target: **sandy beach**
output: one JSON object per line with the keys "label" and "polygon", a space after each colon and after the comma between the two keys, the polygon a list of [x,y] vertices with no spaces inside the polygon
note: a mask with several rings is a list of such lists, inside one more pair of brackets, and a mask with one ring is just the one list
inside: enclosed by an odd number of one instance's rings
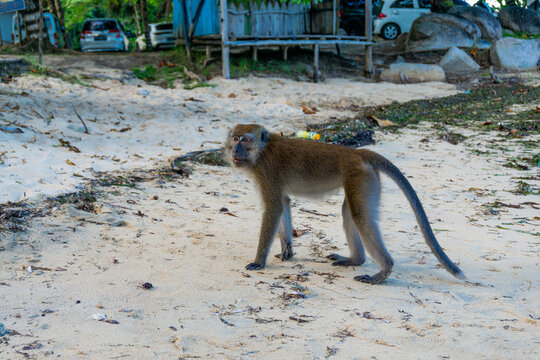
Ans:
{"label": "sandy beach", "polygon": [[[93,179],[113,176],[131,179],[128,186],[108,186],[103,180],[93,187],[100,190],[91,209],[81,209],[77,204],[53,202],[46,215],[33,217],[21,231],[0,231],[0,321],[6,333],[0,337],[0,359],[324,359],[538,359],[540,351],[539,197],[535,194],[522,195],[511,192],[524,175],[536,177],[532,182],[538,188],[539,167],[525,171],[504,167],[503,154],[530,155],[538,151],[513,138],[497,138],[499,148],[488,148],[498,133],[456,128],[466,139],[455,146],[439,138],[433,123],[422,123],[393,132],[381,130],[375,133],[376,144],[366,147],[387,156],[406,174],[421,199],[441,246],[466,274],[467,281],[457,280],[441,268],[423,240],[411,210],[399,188],[384,176],[381,204],[381,232],[395,263],[393,272],[384,284],[368,285],[352,280],[357,275],[379,271],[370,257],[362,267],[333,267],[326,256],[333,252],[348,254],[341,216],[342,192],[319,201],[292,199],[293,224],[300,236],[294,239],[295,257],[285,263],[272,256],[264,270],[250,272],[244,268],[255,256],[261,216],[260,199],[251,181],[232,168],[195,164],[189,178],[162,173],[170,157],[197,150],[221,147],[228,129],[236,123],[261,123],[273,131],[289,134],[313,124],[353,115],[353,108],[451,95],[460,92],[453,84],[437,83],[402,85],[333,79],[317,84],[274,78],[214,79],[215,86],[190,90],[153,87],[119,72],[88,87],[51,78],[28,75],[0,84],[1,124],[19,128],[23,133],[0,133],[0,204],[22,201],[39,208],[51,197],[84,190]],[[304,114],[302,106],[317,107],[317,114]],[[278,240],[272,246],[272,255],[280,252]]]}

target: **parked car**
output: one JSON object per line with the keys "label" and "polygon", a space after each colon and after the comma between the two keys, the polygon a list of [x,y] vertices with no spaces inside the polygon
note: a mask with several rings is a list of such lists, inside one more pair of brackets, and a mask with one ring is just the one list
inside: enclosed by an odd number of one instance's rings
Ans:
{"label": "parked car", "polygon": [[374,33],[379,34],[385,39],[395,39],[400,33],[409,31],[412,24],[417,18],[426,13],[430,13],[431,5],[429,0],[388,0],[383,3],[380,12],[374,22]]}
{"label": "parked car", "polygon": [[86,19],[83,24],[80,39],[81,50],[85,52],[94,51],[128,51],[129,47],[129,37],[134,37],[133,33],[125,31],[121,23],[114,19]]}
{"label": "parked car", "polygon": [[[340,28],[343,28],[348,35],[355,35],[360,36],[365,34],[365,0],[346,0],[348,1],[341,1],[339,14],[340,20]],[[383,2],[376,0],[372,1],[372,12],[373,16],[377,15]]]}
{"label": "parked car", "polygon": [[[173,30],[173,23],[153,23],[149,24],[150,40],[150,44],[151,48],[156,50],[162,48],[170,48],[174,46],[174,42],[175,40]],[[144,34],[137,37],[136,42],[136,51],[142,51],[146,50],[147,46]]]}
{"label": "parked car", "polygon": [[[63,48],[65,45],[65,41],[59,24],[56,16],[50,13],[46,12],[43,15],[44,27],[47,31],[48,38],[50,43],[54,46]],[[16,44],[20,42],[19,35],[19,23],[21,26],[21,34],[23,41],[26,37],[26,28],[22,20],[22,16],[19,12],[19,21],[17,21],[17,14],[14,14],[12,18],[12,33],[11,35],[13,44]]]}

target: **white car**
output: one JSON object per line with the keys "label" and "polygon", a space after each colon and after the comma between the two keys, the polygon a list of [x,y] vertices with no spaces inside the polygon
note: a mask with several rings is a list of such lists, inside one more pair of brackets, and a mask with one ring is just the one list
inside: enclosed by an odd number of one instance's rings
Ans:
{"label": "white car", "polygon": [[374,21],[374,33],[379,34],[385,39],[389,40],[397,38],[400,33],[409,31],[412,24],[416,19],[422,15],[430,12],[431,5],[429,0],[385,0],[377,17]]}
{"label": "white car", "polygon": [[[53,46],[62,48],[66,45],[56,16],[47,12],[43,12],[43,18],[44,24],[43,24],[47,31],[49,41]],[[22,15],[18,13],[19,18],[17,22],[17,13],[12,16],[12,43],[16,44],[20,42],[19,35],[19,25],[21,25],[21,36],[23,40],[26,38],[26,27],[22,19]]]}
{"label": "white car", "polygon": [[[150,24],[149,23],[150,43],[151,48],[156,50],[159,48],[170,48],[174,46],[175,40],[173,30],[173,23],[154,23]],[[136,42],[136,49],[139,51],[144,51],[147,47],[144,34],[137,37]]]}
{"label": "white car", "polygon": [[95,51],[127,51],[129,48],[129,42],[128,37],[121,24],[116,19],[89,19],[84,21],[82,28],[80,39],[81,50],[84,52]]}

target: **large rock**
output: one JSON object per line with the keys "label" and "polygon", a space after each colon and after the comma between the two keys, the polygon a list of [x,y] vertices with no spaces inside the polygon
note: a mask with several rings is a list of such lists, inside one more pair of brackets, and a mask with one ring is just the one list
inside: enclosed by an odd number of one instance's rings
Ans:
{"label": "large rock", "polygon": [[536,39],[530,40],[519,39],[511,37],[506,37],[496,42],[495,42],[490,51],[490,60],[493,65],[497,67],[520,71],[527,70],[534,70],[538,67],[538,63],[540,60],[540,40]]}
{"label": "large rock", "polygon": [[414,21],[411,27],[407,41],[406,50],[411,52],[449,49],[454,46],[461,47],[472,47],[481,36],[481,32],[478,26],[471,21],[455,15],[434,13],[430,13],[421,16]]}
{"label": "large rock", "polygon": [[447,13],[463,17],[471,21],[477,25],[481,31],[481,38],[492,41],[498,40],[502,38],[502,28],[497,18],[486,10],[479,7],[463,6],[456,6]]}
{"label": "large rock", "polygon": [[388,69],[383,70],[380,77],[380,81],[386,81],[400,84],[403,83],[414,83],[436,81],[445,81],[445,72],[440,66],[436,65],[409,63],[392,63]]}
{"label": "large rock", "polygon": [[540,33],[540,13],[538,12],[516,6],[509,6],[499,9],[498,18],[502,27],[509,29],[515,32],[522,32],[535,35]]}
{"label": "large rock", "polygon": [[28,72],[29,68],[29,64],[25,59],[21,58],[14,58],[12,59],[8,58],[6,59],[0,59],[0,76],[12,75],[16,74],[20,74]]}
{"label": "large rock", "polygon": [[451,47],[448,51],[443,57],[438,65],[442,67],[446,74],[462,75],[478,71],[480,67],[469,55],[462,50],[456,47]]}

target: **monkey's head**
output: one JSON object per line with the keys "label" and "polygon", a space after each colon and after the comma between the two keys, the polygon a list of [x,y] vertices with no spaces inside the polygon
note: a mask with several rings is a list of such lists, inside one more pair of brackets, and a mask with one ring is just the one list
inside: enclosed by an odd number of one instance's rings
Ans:
{"label": "monkey's head", "polygon": [[226,143],[226,155],[235,167],[244,167],[254,165],[265,146],[268,141],[269,135],[268,131],[259,125],[251,124],[247,125],[241,124],[235,126],[229,133]]}

